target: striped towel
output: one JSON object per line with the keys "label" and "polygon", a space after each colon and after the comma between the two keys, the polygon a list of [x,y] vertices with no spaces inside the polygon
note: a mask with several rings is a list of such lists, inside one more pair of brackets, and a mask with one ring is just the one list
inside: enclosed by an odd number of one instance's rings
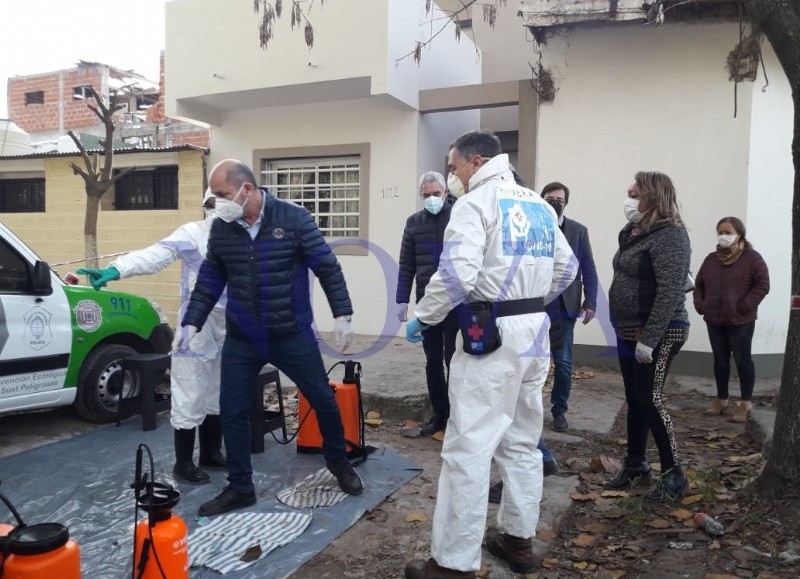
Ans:
{"label": "striped towel", "polygon": [[[206,567],[222,574],[246,568],[276,548],[286,545],[304,532],[312,518],[310,514],[300,513],[266,513],[243,512],[225,515],[195,529],[188,538],[190,567]],[[250,556],[243,558],[244,552],[249,552]],[[260,548],[260,556],[257,549],[253,550],[256,545]],[[251,555],[255,550],[256,556]]]}
{"label": "striped towel", "polygon": [[291,507],[300,508],[325,507],[335,505],[346,498],[347,494],[341,491],[335,476],[324,468],[307,477],[296,486],[279,491],[276,496],[279,501]]}

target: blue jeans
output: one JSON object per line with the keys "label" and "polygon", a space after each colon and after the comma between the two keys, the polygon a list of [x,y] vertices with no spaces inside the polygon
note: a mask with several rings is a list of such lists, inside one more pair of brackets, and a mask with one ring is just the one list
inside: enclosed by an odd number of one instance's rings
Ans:
{"label": "blue jeans", "polygon": [[550,462],[554,460],[554,457],[552,453],[549,448],[547,448],[542,438],[540,438],[537,447],[542,453],[543,462]]}
{"label": "blue jeans", "polygon": [[225,444],[229,486],[236,491],[247,494],[253,493],[250,434],[250,416],[256,397],[254,390],[258,373],[265,364],[270,363],[284,373],[299,388],[315,411],[323,440],[323,453],[327,461],[337,462],[345,458],[345,443],[343,426],[333,390],[329,387],[329,383],[315,337],[309,328],[257,346],[239,337],[227,334],[222,350],[221,371],[220,412],[222,432]]}
{"label": "blue jeans", "polygon": [[556,414],[562,414],[568,411],[568,401],[571,390],[572,380],[572,365],[574,330],[576,319],[565,317],[560,320],[563,332],[563,343],[559,348],[553,349],[551,353],[555,367],[553,387],[551,395],[551,413]]}

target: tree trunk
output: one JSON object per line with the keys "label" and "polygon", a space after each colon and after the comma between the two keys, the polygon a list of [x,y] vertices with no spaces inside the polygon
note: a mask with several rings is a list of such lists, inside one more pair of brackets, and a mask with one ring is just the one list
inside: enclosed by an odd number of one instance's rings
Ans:
{"label": "tree trunk", "polygon": [[99,268],[97,238],[97,225],[100,201],[101,196],[87,192],[84,230],[86,267],[91,268]]}
{"label": "tree trunk", "polygon": [[[772,46],[786,74],[792,89],[794,112],[792,155],[795,174],[792,210],[791,295],[800,296],[800,0],[743,0],[751,18],[760,24]],[[764,470],[756,481],[756,488],[764,495],[775,495],[794,487],[800,479],[800,371],[800,309],[790,309],[788,330],[779,398],[771,447]]]}

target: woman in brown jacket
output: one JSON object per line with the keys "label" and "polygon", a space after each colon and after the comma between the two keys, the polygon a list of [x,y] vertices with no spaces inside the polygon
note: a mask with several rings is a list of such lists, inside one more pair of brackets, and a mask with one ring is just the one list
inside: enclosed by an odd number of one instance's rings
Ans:
{"label": "woman in brown jacket", "polygon": [[745,423],[748,411],[753,407],[751,402],[755,379],[755,368],[751,353],[751,347],[758,306],[767,294],[770,286],[768,268],[762,257],[746,239],[746,230],[742,221],[735,217],[724,217],[717,224],[718,248],[706,257],[697,275],[694,293],[694,307],[703,316],[707,326],[714,359],[714,373],[718,397],[704,414],[718,415],[723,414],[728,405],[728,385],[730,374],[730,358],[732,353],[739,377],[741,390],[741,401],[732,421]]}

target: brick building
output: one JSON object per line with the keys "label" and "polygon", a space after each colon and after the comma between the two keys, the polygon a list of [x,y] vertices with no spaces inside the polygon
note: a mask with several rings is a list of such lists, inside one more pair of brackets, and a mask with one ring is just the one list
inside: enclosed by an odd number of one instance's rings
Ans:
{"label": "brick building", "polygon": [[93,92],[100,94],[107,103],[111,94],[117,94],[117,103],[123,107],[117,115],[115,147],[168,147],[189,144],[205,148],[209,145],[209,132],[205,127],[168,118],[163,113],[164,61],[162,53],[160,82],[156,83],[136,73],[100,63],[81,61],[74,68],[57,71],[10,78],[8,82],[9,118],[30,135],[34,149],[41,152],[64,150],[64,146],[72,147],[71,141],[65,140],[66,131],[72,130],[88,143],[97,142],[90,136],[103,137],[105,129],[87,105],[93,103]]}

